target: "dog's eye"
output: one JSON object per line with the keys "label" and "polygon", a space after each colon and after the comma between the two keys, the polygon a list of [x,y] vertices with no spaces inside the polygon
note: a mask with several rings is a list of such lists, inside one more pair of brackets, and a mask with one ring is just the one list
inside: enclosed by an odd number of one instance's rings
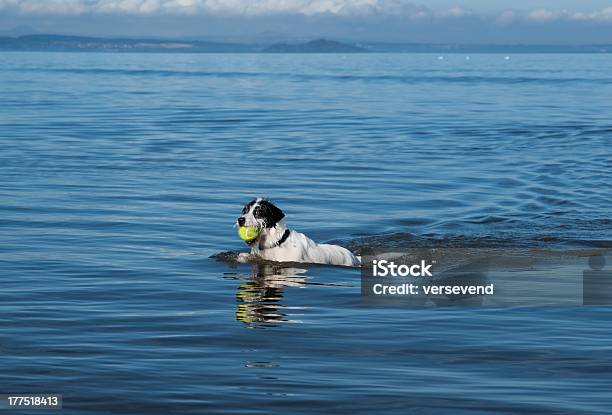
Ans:
{"label": "dog's eye", "polygon": [[261,212],[261,208],[260,207],[256,207],[253,212],[253,213],[255,216],[259,216]]}

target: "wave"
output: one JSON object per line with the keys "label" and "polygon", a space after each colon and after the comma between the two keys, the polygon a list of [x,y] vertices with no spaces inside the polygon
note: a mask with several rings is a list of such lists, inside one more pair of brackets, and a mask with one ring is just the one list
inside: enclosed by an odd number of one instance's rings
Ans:
{"label": "wave", "polygon": [[[373,235],[350,239],[337,239],[326,242],[343,246],[355,253],[360,255],[369,250],[408,249],[422,248],[485,249],[501,249],[505,248],[520,249],[544,249],[557,250],[561,249],[573,251],[595,252],[600,253],[612,249],[612,240],[605,239],[597,240],[568,238],[546,235],[535,236],[528,238],[515,238],[488,236],[449,235],[440,237],[432,236],[422,236],[401,232]],[[239,251],[222,251],[209,257],[224,262],[236,262]]]}
{"label": "wave", "polygon": [[360,253],[366,249],[389,249],[410,247],[415,248],[421,247],[434,248],[532,248],[537,249],[541,248],[552,249],[612,249],[612,239],[584,239],[546,235],[545,234],[526,237],[496,236],[477,235],[473,236],[465,235],[419,235],[403,232],[375,235],[365,236],[353,239],[334,240],[330,242],[342,245],[355,252]]}
{"label": "wave", "polygon": [[468,84],[479,83],[502,84],[544,84],[548,85],[573,84],[612,85],[612,78],[600,78],[568,77],[562,78],[519,76],[510,77],[470,75],[438,76],[416,75],[366,75],[306,74],[279,72],[214,71],[192,71],[170,70],[144,69],[74,68],[54,68],[20,67],[11,69],[3,69],[4,71],[11,70],[22,72],[51,73],[62,73],[92,75],[152,76],[163,77],[207,77],[230,78],[258,78],[277,79],[281,78],[299,81],[315,81],[319,80],[332,81],[345,81],[386,82],[411,84],[420,83],[449,83]]}

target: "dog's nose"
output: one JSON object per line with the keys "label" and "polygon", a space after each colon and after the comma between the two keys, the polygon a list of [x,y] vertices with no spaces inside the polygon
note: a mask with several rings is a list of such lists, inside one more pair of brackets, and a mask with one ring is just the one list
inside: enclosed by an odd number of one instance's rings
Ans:
{"label": "dog's nose", "polygon": [[239,217],[237,221],[239,226],[244,226],[245,224],[245,218],[243,217]]}

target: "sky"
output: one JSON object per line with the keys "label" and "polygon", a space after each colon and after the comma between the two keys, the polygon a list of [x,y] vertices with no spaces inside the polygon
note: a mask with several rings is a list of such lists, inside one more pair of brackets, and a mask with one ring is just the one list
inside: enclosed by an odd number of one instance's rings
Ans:
{"label": "sky", "polygon": [[516,0],[512,2],[491,0],[425,0],[421,1],[401,0],[0,0],[0,35],[15,35],[32,32],[119,37],[158,37],[247,42],[295,41],[323,37],[348,41],[361,41],[423,43],[588,44],[597,43],[612,43],[612,0]]}

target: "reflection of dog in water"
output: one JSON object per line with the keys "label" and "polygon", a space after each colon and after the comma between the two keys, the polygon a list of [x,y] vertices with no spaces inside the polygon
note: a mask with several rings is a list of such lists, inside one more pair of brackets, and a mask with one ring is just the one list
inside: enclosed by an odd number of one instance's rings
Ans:
{"label": "reflection of dog in water", "polygon": [[588,262],[590,269],[583,272],[583,305],[612,305],[612,271],[605,269],[606,263],[606,257],[602,254],[591,255]]}
{"label": "reflection of dog in water", "polygon": [[236,293],[237,304],[236,319],[248,324],[283,322],[287,323],[300,321],[290,319],[291,311],[301,307],[289,307],[282,304],[284,288],[306,286],[306,279],[300,275],[307,271],[303,269],[286,267],[267,264],[254,264],[251,279],[239,286]]}

